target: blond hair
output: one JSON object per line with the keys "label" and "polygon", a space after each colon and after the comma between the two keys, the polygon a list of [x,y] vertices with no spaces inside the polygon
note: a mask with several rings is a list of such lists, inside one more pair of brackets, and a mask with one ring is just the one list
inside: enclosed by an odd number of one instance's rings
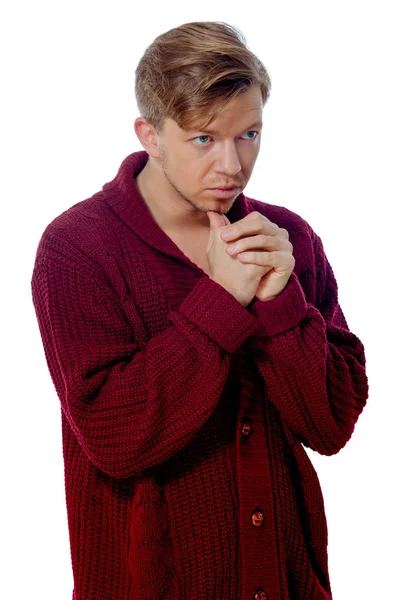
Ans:
{"label": "blond hair", "polygon": [[207,127],[233,98],[256,84],[260,86],[263,105],[268,101],[271,85],[270,78],[264,65],[249,49],[242,33],[234,27],[223,22],[193,22],[181,25],[158,36],[146,50],[136,69],[135,93],[140,114],[153,125],[157,132],[162,131],[165,117],[171,117],[182,129],[187,129],[195,122],[201,122],[203,128]]}

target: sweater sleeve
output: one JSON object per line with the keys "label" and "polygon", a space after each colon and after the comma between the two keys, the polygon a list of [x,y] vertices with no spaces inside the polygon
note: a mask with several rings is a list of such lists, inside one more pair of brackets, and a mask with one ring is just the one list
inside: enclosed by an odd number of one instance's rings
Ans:
{"label": "sweater sleeve", "polygon": [[97,264],[75,248],[45,240],[39,246],[31,281],[33,301],[49,370],[65,415],[88,459],[97,467],[113,477],[128,477],[165,461],[185,446],[209,418],[218,404],[230,369],[231,355],[255,330],[257,320],[226,291],[207,277],[199,280],[177,310],[168,315],[169,325],[161,332],[147,340],[139,314],[129,297],[129,320],[122,302]]}
{"label": "sweater sleeve", "polygon": [[339,451],[349,440],[368,396],[368,385],[366,373],[364,348],[360,340],[350,331],[338,302],[337,284],[331,267],[325,255],[321,239],[313,232],[316,281],[316,305],[307,302],[297,275],[293,272],[285,289],[274,300],[263,302],[255,299],[250,310],[259,321],[259,335],[252,340],[252,350],[257,367],[264,381],[266,396],[277,408],[283,422],[303,444],[324,455],[330,455]]}

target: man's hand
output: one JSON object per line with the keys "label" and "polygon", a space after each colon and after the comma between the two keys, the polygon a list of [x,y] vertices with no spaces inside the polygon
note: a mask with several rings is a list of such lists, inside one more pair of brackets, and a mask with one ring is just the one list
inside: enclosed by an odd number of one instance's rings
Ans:
{"label": "man's hand", "polygon": [[285,287],[293,270],[295,263],[293,255],[293,247],[289,239],[288,231],[273,223],[259,212],[254,211],[239,221],[224,228],[221,232],[221,238],[227,242],[226,252],[231,256],[235,256],[243,263],[258,265],[268,269],[261,279],[255,293],[255,297],[263,301],[270,300],[276,297]]}
{"label": "man's hand", "polygon": [[238,260],[236,256],[230,256],[227,252],[227,244],[221,239],[221,232],[231,225],[226,216],[220,214],[209,210],[207,213],[210,223],[209,239],[206,251],[210,272],[210,278],[224,288],[240,302],[245,307],[253,300],[256,291],[262,278],[271,267],[249,263],[247,265],[244,261]]}

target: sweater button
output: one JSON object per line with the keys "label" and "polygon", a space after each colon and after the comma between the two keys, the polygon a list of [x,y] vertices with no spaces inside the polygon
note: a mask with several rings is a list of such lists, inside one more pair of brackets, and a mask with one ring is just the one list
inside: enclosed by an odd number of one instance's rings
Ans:
{"label": "sweater button", "polygon": [[252,515],[252,522],[254,526],[258,527],[262,525],[264,518],[263,513],[260,511],[255,511]]}
{"label": "sweater button", "polygon": [[254,600],[267,600],[267,596],[264,590],[261,589],[257,591],[254,597]]}
{"label": "sweater button", "polygon": [[246,421],[242,423],[242,429],[241,431],[243,436],[249,436],[252,430],[252,428],[250,422]]}

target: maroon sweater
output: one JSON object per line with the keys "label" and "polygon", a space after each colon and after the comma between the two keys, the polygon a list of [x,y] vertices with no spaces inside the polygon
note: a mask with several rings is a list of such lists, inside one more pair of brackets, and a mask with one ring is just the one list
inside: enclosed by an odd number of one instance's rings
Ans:
{"label": "maroon sweater", "polygon": [[336,282],[319,237],[303,219],[291,211],[240,195],[227,216],[233,223],[255,209],[288,231],[294,248],[295,268],[285,289],[272,302],[255,300],[246,308],[186,257],[153,219],[133,180],[149,158],[143,150],[125,158],[115,179],[94,196],[71,207],[47,226],[38,248],[32,280],[33,298],[47,361],[62,408],[63,444],[67,509],[76,600],[326,600],[331,598],[327,558],[327,530],[323,500],[317,476],[303,445],[328,456],[339,451],[350,438],[368,395],[363,344],[349,330],[338,303]]}

